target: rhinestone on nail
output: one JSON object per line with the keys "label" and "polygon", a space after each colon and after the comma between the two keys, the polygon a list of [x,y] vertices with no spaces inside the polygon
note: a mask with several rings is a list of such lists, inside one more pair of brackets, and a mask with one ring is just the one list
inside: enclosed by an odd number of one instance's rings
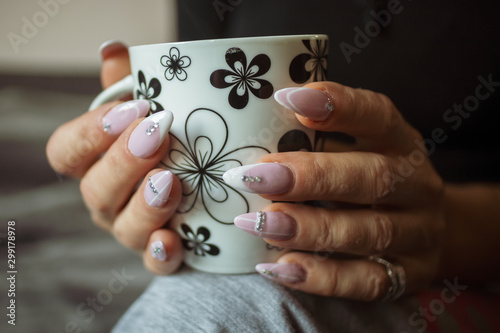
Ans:
{"label": "rhinestone on nail", "polygon": [[276,277],[277,275],[277,274],[271,271],[272,270],[262,269],[262,274],[273,277]]}
{"label": "rhinestone on nail", "polygon": [[329,103],[326,105],[327,110],[331,112],[331,110],[332,112],[334,108],[333,104]]}
{"label": "rhinestone on nail", "polygon": [[110,128],[111,128],[111,124],[107,122],[105,124],[104,122],[103,129],[105,132],[109,132]]}
{"label": "rhinestone on nail", "polygon": [[260,183],[262,181],[261,177],[257,176],[254,177],[250,176],[243,175],[241,178],[242,181],[245,182],[253,182]]}
{"label": "rhinestone on nail", "polygon": [[161,252],[161,248],[157,247],[156,246],[153,250],[153,253],[156,254],[160,253]]}
{"label": "rhinestone on nail", "polygon": [[255,226],[255,231],[260,232],[262,232],[265,221],[265,216],[264,212],[260,211],[258,212],[257,213],[257,222]]}
{"label": "rhinestone on nail", "polygon": [[154,124],[149,127],[146,131],[147,135],[150,135],[159,128],[159,124],[160,123],[156,122]]}
{"label": "rhinestone on nail", "polygon": [[150,188],[152,189],[153,193],[157,194],[158,192],[156,188],[153,183],[152,178],[153,177],[149,177],[148,182]]}

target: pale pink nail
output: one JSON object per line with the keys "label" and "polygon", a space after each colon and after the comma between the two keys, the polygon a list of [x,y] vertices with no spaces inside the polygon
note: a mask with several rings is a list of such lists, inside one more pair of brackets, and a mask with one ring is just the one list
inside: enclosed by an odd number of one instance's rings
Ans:
{"label": "pale pink nail", "polygon": [[149,177],[146,185],[144,189],[144,196],[146,201],[150,206],[155,207],[160,207],[164,205],[168,200],[169,195],[172,187],[173,176],[171,172],[167,170],[156,173]]}
{"label": "pale pink nail", "polygon": [[306,277],[306,272],[300,265],[291,263],[265,263],[261,264],[257,264],[255,268],[258,273],[265,277],[278,282],[289,284],[295,284],[300,283],[305,281]]}
{"label": "pale pink nail", "polygon": [[105,42],[99,47],[99,53],[101,57],[101,60],[106,60],[109,56],[118,51],[123,51],[128,49],[127,45],[119,41],[115,40],[109,40]]}
{"label": "pale pink nail", "polygon": [[134,129],[129,138],[128,147],[131,153],[136,156],[142,158],[147,158],[156,152],[165,138],[171,126],[173,119],[173,113],[167,110],[155,113],[145,119]]}
{"label": "pale pink nail", "polygon": [[152,257],[160,261],[166,261],[167,257],[165,249],[163,242],[159,241],[153,241],[150,246],[150,250]]}
{"label": "pale pink nail", "polygon": [[283,193],[291,187],[293,179],[292,174],[289,168],[279,163],[262,163],[258,164],[248,165],[230,169],[223,174],[224,181],[229,185],[237,189],[253,193],[266,194],[274,194]]}
{"label": "pale pink nail", "polygon": [[327,94],[319,90],[310,88],[300,87],[295,87],[291,88],[285,88],[275,92],[274,97],[277,102],[286,108],[312,120],[319,121],[325,120],[334,109],[334,107],[330,98]]}
{"label": "pale pink nail", "polygon": [[118,105],[111,109],[102,119],[102,125],[104,131],[111,135],[117,135],[121,133],[135,120],[139,118],[143,117],[149,112],[150,108],[150,103],[146,100],[132,100]]}
{"label": "pale pink nail", "polygon": [[288,239],[294,236],[296,231],[296,223],[291,217],[284,213],[280,212],[261,212],[244,214],[237,216],[234,220],[234,224],[242,230],[256,236],[276,240],[283,240]]}

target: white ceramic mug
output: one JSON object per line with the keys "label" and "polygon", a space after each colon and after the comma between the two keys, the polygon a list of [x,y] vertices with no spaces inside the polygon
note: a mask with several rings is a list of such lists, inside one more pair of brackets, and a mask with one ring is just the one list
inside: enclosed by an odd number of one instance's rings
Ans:
{"label": "white ceramic mug", "polygon": [[273,93],[280,89],[326,79],[328,37],[324,35],[294,35],[206,40],[135,46],[129,49],[132,75],[100,93],[91,105],[92,109],[125,93],[133,92],[135,99],[148,99],[153,113],[165,109],[173,112],[174,120],[171,129],[171,149],[161,162],[161,166],[172,171],[181,180],[183,188],[183,200],[169,226],[180,234],[185,248],[185,262],[196,269],[217,273],[252,273],[256,264],[276,261],[283,251],[267,244],[261,238],[248,234],[234,226],[233,219],[240,214],[259,211],[272,202],[256,194],[244,193],[226,184],[222,178],[224,172],[231,168],[254,163],[265,154],[294,150],[313,150],[318,141],[315,132],[302,126],[291,112],[281,107],[273,98]]}

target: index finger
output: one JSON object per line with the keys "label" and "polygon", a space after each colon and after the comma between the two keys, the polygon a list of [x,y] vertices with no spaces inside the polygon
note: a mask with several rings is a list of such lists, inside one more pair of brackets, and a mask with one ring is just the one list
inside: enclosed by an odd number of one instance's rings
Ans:
{"label": "index finger", "polygon": [[299,88],[287,88],[276,92],[275,98],[280,104],[296,113],[299,121],[305,126],[319,131],[334,132],[340,132],[350,135],[363,142],[362,146],[369,147],[373,150],[395,150],[401,153],[414,148],[414,139],[419,137],[419,133],[407,123],[390,99],[385,95],[368,90],[351,88],[334,82],[315,82]]}

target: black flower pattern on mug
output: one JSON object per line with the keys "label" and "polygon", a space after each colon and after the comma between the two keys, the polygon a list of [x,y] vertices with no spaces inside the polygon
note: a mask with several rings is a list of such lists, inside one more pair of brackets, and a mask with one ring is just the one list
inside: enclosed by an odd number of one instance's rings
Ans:
{"label": "black flower pattern on mug", "polygon": [[227,50],[225,56],[226,62],[232,70],[220,69],[213,72],[210,77],[210,81],[213,86],[221,89],[234,86],[230,91],[228,99],[231,106],[236,109],[241,109],[245,108],[249,100],[249,91],[256,97],[262,99],[266,99],[273,95],[274,88],[270,82],[259,77],[267,73],[270,68],[271,64],[270,58],[264,54],[260,54],[254,57],[248,65],[245,53],[240,48],[234,47]]}
{"label": "black flower pattern on mug", "polygon": [[298,54],[292,61],[289,70],[291,79],[297,83],[304,83],[312,79],[312,81],[322,81],[326,80],[327,74],[328,41],[319,39],[309,40],[310,39],[302,41],[306,48],[308,49],[309,53]]}
{"label": "black flower pattern on mug", "polygon": [[278,143],[278,152],[304,151],[311,152],[313,151],[312,143],[308,135],[304,131],[298,130],[290,130],[283,135],[280,139]]}
{"label": "black flower pattern on mug", "polygon": [[[249,149],[261,150],[263,154],[271,152],[263,147],[250,145],[246,146],[241,145],[234,149],[228,150],[226,146],[228,141],[229,131],[228,125],[222,116],[212,109],[199,108],[192,111],[188,116],[185,123],[185,143],[172,133],[171,149],[168,155],[161,163],[178,176],[181,181],[183,199],[176,212],[183,214],[191,211],[196,205],[201,203],[208,214],[215,220],[223,224],[233,224],[234,217],[226,207],[232,207],[243,213],[249,212],[249,204],[246,198],[238,191],[225,183],[222,177],[223,173],[232,168],[242,166],[242,162],[237,159],[237,153],[249,154]],[[199,125],[210,123],[210,126],[201,126]]]}
{"label": "black flower pattern on mug", "polygon": [[171,81],[175,77],[181,81],[185,81],[188,77],[187,73],[185,69],[191,65],[191,61],[190,57],[186,56],[181,56],[178,48],[172,47],[169,51],[169,56],[165,55],[160,58],[160,62],[162,66],[166,67],[165,73],[164,75],[167,80]]}
{"label": "black flower pattern on mug", "polygon": [[140,70],[138,73],[139,86],[136,92],[137,99],[144,99],[149,101],[151,105],[151,113],[155,113],[164,110],[163,106],[155,100],[160,94],[162,89],[161,84],[159,80],[155,78],[153,78],[147,83],[144,73]]}
{"label": "black flower pattern on mug", "polygon": [[206,243],[209,239],[211,235],[209,230],[202,226],[198,228],[196,234],[193,231],[189,226],[185,224],[181,224],[181,228],[186,238],[181,238],[182,243],[185,249],[189,251],[193,251],[195,255],[200,256],[204,256],[207,254],[213,256],[219,255],[220,249],[216,245],[212,244]]}

